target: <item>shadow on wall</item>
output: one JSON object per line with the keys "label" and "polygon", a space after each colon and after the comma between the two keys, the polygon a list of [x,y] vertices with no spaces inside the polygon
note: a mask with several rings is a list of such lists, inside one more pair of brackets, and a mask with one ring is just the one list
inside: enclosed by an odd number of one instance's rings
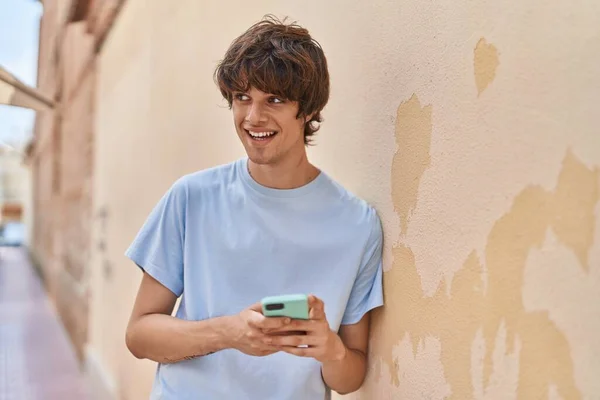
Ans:
{"label": "shadow on wall", "polygon": [[[599,199],[599,170],[586,168],[569,150],[565,157],[555,190],[549,192],[538,186],[528,186],[515,198],[510,211],[497,220],[489,234],[485,250],[486,272],[474,250],[454,277],[449,292],[443,280],[433,297],[424,297],[412,250],[401,242],[393,246],[393,268],[384,274],[386,308],[376,310],[371,351],[374,360],[381,359],[389,369],[394,386],[399,386],[397,362],[403,362],[394,352],[394,347],[404,340],[412,341],[413,357],[429,337],[438,338],[441,347],[440,354],[444,377],[450,387],[443,388],[439,398],[449,395],[453,399],[473,398],[475,387],[484,392],[489,387],[495,358],[500,354],[513,357],[516,363],[514,370],[518,399],[548,398],[551,385],[555,385],[558,394],[564,398],[580,400],[581,394],[574,382],[571,352],[565,336],[548,317],[548,312],[527,312],[524,308],[522,294],[527,257],[532,248],[542,246],[549,227],[553,230],[559,241],[576,255],[583,270],[589,272],[588,254],[594,239],[594,208]],[[400,218],[403,233],[416,203],[420,178],[428,166],[431,135],[431,106],[422,107],[414,94],[410,100],[401,104],[398,110],[396,135],[399,151],[394,158],[392,168],[392,192],[394,207]],[[482,382],[472,382],[472,346],[478,340],[482,343],[484,357]],[[370,381],[380,379],[382,372],[376,370]]]}

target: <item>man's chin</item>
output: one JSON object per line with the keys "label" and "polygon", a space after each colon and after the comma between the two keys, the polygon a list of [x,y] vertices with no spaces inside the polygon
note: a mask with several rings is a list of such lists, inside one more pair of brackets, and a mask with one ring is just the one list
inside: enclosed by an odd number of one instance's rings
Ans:
{"label": "man's chin", "polygon": [[267,165],[272,164],[274,163],[272,159],[272,158],[267,157],[263,156],[259,156],[251,154],[248,154],[248,159],[253,163],[257,165]]}
{"label": "man's chin", "polygon": [[253,163],[259,165],[265,165],[274,164],[276,161],[275,157],[269,154],[266,154],[262,152],[258,152],[253,149],[247,149],[246,154],[247,152],[248,159]]}

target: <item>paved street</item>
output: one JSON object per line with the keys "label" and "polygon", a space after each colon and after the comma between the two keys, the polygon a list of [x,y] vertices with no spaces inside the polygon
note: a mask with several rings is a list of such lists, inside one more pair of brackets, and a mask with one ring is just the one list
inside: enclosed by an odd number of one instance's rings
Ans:
{"label": "paved street", "polygon": [[84,382],[78,368],[74,352],[38,277],[29,262],[25,250],[17,248],[0,248],[0,400],[55,400],[86,399]]}

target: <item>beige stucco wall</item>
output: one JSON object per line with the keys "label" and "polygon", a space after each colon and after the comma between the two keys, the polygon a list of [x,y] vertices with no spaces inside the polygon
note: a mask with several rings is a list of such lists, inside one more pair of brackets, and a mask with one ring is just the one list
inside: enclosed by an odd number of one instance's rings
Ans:
{"label": "beige stucco wall", "polygon": [[89,353],[124,399],[146,399],[154,371],[153,363],[135,360],[124,348],[124,330],[141,274],[122,254],[155,203],[177,176],[233,159],[243,154],[232,127],[231,117],[212,81],[213,67],[233,38],[264,14],[289,15],[307,27],[322,44],[329,60],[332,83],[331,101],[324,113],[326,121],[310,154],[314,162],[378,208],[385,228],[385,310],[375,314],[368,380],[354,399],[467,399],[596,398],[600,390],[600,319],[600,133],[595,120],[600,111],[600,53],[596,51],[600,32],[600,4],[592,1],[467,2],[462,0],[377,2],[349,1],[313,2],[272,1],[223,3],[182,0],[175,2],[128,1],[104,47],[99,62],[96,133],[95,223]]}

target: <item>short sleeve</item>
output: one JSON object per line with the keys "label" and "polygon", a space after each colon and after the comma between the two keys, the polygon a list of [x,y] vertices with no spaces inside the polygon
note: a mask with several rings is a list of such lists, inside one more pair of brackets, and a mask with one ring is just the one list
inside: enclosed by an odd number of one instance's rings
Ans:
{"label": "short sleeve", "polygon": [[342,325],[354,324],[360,321],[367,312],[383,305],[382,276],[382,246],[383,238],[381,222],[376,212],[372,208],[371,212],[370,235],[366,245],[360,268],[352,288],[345,312],[341,322]]}
{"label": "short sleeve", "polygon": [[183,261],[185,234],[185,228],[187,197],[187,186],[184,179],[178,179],[163,196],[155,206],[144,223],[125,254],[129,258],[143,270],[179,297],[183,291]]}

